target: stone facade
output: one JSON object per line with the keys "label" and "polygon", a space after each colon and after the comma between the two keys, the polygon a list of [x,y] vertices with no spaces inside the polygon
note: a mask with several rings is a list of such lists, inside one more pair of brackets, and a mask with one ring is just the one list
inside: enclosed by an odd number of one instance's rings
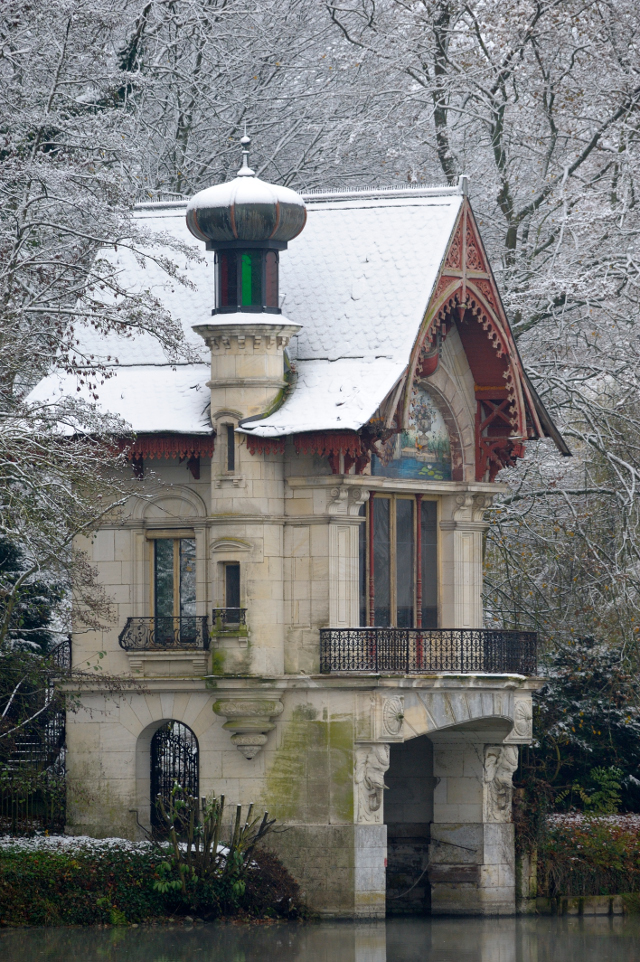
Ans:
{"label": "stone facade", "polygon": [[[69,787],[68,832],[138,838],[151,826],[151,747],[155,733],[170,721],[189,727],[198,742],[199,795],[224,794],[229,803],[264,807],[284,830],[269,839],[299,882],[312,909],[326,916],[374,918],[396,911],[491,915],[515,912],[514,845],[510,786],[519,746],[531,741],[531,693],[540,682],[516,671],[466,670],[463,650],[449,669],[419,670],[426,645],[437,660],[447,629],[482,629],[482,547],[486,509],[501,486],[490,481],[497,457],[514,457],[529,416],[514,359],[501,375],[508,387],[480,383],[462,341],[473,323],[504,367],[508,327],[467,312],[467,277],[454,257],[437,289],[405,372],[439,410],[451,440],[453,480],[372,473],[370,454],[384,456],[374,442],[348,460],[341,450],[329,457],[301,448],[291,434],[274,445],[252,438],[247,420],[277,408],[290,385],[285,376],[285,347],[301,327],[276,315],[231,313],[195,327],[211,351],[210,420],[216,437],[213,458],[201,457],[197,467],[176,458],[145,460],[136,495],[90,539],[79,539],[114,605],[115,620],[107,630],[73,635],[73,666],[100,670],[83,683],[67,720]],[[442,634],[417,635],[414,670],[380,670],[354,663],[339,671],[321,665],[320,632],[373,624],[374,588],[364,590],[363,530],[371,531],[371,507],[385,495],[399,504],[410,499],[413,522],[426,501],[434,506],[430,605]],[[189,543],[190,619],[208,619],[204,643],[127,643],[126,627],[135,618],[153,628],[159,542]],[[399,429],[411,392],[400,379],[373,418],[383,440]],[[488,405],[507,404],[511,392],[508,435],[478,433]],[[419,353],[433,323],[449,334],[435,361]],[[376,657],[377,629],[363,641],[365,660]],[[173,578],[183,577],[181,547],[174,556]],[[475,277],[493,284],[482,261],[476,261]],[[121,679],[116,691],[100,681],[101,673]],[[410,615],[420,618],[418,579]]]}

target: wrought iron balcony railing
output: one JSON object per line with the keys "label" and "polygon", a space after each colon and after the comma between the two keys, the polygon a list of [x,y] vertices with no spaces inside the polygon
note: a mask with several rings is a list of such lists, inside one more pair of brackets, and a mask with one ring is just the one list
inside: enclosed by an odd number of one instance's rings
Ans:
{"label": "wrought iron balcony railing", "polygon": [[119,637],[119,645],[126,650],[159,650],[200,649],[207,650],[209,646],[208,616],[192,616],[190,617],[136,617],[128,618],[125,626]]}
{"label": "wrought iron balcony railing", "polygon": [[246,629],[246,609],[236,607],[226,608],[216,608],[212,610],[212,622],[214,630],[231,632],[239,628]]}
{"label": "wrought iron balcony railing", "polygon": [[487,673],[535,675],[537,670],[537,636],[536,632],[478,629],[431,629],[365,628],[343,629],[328,628],[320,630],[321,657],[320,668],[321,673],[348,672],[421,674],[438,673]]}

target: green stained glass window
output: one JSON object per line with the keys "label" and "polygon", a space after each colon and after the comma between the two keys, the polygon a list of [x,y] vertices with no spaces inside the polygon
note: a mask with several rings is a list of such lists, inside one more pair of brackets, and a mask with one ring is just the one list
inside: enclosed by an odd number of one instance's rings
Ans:
{"label": "green stained glass window", "polygon": [[242,253],[241,258],[241,270],[242,306],[262,306],[262,251],[250,251]]}

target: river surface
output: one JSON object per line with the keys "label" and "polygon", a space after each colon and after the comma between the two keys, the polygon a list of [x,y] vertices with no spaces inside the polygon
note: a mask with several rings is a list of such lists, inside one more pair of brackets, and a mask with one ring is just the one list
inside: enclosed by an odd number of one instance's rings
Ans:
{"label": "river surface", "polygon": [[365,923],[335,922],[265,925],[204,924],[101,929],[62,928],[9,930],[0,931],[0,959],[4,962],[195,962],[385,962],[640,962],[640,917],[555,918],[485,919],[410,919]]}

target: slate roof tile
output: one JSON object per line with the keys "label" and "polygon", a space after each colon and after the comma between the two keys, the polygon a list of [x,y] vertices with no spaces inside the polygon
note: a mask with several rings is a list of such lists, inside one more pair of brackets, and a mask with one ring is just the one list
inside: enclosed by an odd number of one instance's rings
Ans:
{"label": "slate roof tile", "polygon": [[[433,289],[463,198],[457,189],[426,190],[405,188],[396,191],[308,196],[308,225],[280,257],[280,291],[284,297],[283,314],[304,327],[290,342],[289,352],[297,372],[295,387],[281,408],[263,421],[251,424],[252,433],[268,437],[298,431],[362,427],[404,371]],[[156,262],[148,258],[144,270],[128,250],[121,248],[113,259],[127,288],[153,294],[183,328],[185,337],[204,363],[171,367],[158,342],[149,333],[127,339],[113,334],[105,338],[89,328],[80,334],[83,352],[101,358],[118,357],[118,373],[101,387],[99,406],[121,416],[138,432],[171,431],[194,433],[208,429],[202,403],[210,375],[207,350],[192,326],[211,322],[213,258],[186,230],[184,204],[145,206],[138,211],[139,220],[153,232],[167,232],[194,249],[199,258],[183,270],[192,287],[186,287],[168,277]],[[78,397],[75,378],[55,373],[40,383],[30,397],[35,400],[59,396],[61,390]],[[184,257],[156,248],[154,252],[168,255],[184,267]],[[336,407],[337,395],[345,401]],[[202,390],[190,389],[197,382]]]}

